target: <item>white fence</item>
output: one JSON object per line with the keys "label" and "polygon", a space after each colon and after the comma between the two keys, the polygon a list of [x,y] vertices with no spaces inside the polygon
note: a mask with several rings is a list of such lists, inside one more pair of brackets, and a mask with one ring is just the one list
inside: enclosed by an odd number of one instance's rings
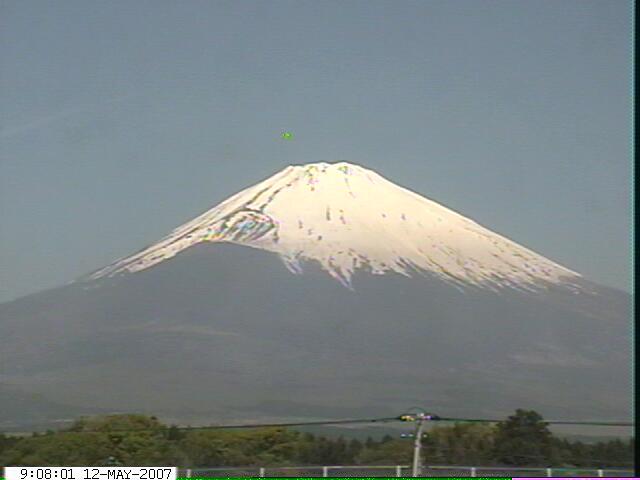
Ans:
{"label": "white fence", "polygon": [[[407,465],[397,465],[395,466],[302,466],[280,467],[223,467],[179,469],[178,476],[192,478],[215,477],[383,477],[411,477],[411,467]],[[423,466],[421,477],[427,477],[634,477],[634,471],[630,469],[556,468],[525,468],[481,466]]]}

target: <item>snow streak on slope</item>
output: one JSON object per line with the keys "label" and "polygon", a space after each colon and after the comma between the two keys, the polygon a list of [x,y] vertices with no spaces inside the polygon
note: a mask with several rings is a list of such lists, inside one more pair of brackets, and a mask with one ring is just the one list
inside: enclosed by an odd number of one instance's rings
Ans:
{"label": "snow streak on slope", "polygon": [[289,167],[260,183],[240,192],[191,221],[179,227],[159,242],[132,256],[123,259],[93,274],[92,279],[125,271],[136,272],[153,266],[200,242],[230,242],[278,253],[292,273],[302,273],[300,261],[315,260],[332,276],[350,288],[352,274],[358,268],[369,268],[375,275],[391,271],[406,275],[415,271],[431,273],[445,280],[462,285],[469,284],[491,288],[508,286],[527,289],[537,284],[552,283],[567,283],[579,275],[527,249],[432,201],[390,182],[374,172],[352,164],[342,162],[334,164],[321,163]]}

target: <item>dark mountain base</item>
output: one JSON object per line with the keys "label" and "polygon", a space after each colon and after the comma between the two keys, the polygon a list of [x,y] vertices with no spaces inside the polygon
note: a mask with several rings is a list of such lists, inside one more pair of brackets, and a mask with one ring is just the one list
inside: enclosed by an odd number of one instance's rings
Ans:
{"label": "dark mountain base", "polygon": [[630,297],[622,292],[584,283],[594,294],[576,294],[558,287],[534,295],[509,290],[499,294],[473,289],[463,292],[432,278],[361,274],[354,279],[355,292],[348,290],[313,265],[306,265],[304,276],[292,275],[275,255],[240,246],[217,244],[197,246],[148,271],[62,287],[0,305],[1,387],[45,395],[48,400],[85,410],[149,412],[185,422],[300,417],[348,417],[364,415],[393,415],[415,405],[446,416],[503,416],[520,407],[539,410],[546,418],[581,418],[626,419],[630,417]]}

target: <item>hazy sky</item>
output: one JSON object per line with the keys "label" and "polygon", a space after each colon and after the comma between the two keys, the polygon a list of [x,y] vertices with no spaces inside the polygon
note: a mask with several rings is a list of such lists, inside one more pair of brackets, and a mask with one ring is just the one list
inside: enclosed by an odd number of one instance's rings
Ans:
{"label": "hazy sky", "polygon": [[[630,281],[631,93],[631,5],[621,0],[320,1],[16,1],[2,0],[0,10],[0,302],[66,282],[139,249],[237,191],[263,179],[290,164],[345,160],[371,168],[389,179],[441,203],[595,281],[628,290]],[[284,129],[294,133],[292,142],[279,138]]]}

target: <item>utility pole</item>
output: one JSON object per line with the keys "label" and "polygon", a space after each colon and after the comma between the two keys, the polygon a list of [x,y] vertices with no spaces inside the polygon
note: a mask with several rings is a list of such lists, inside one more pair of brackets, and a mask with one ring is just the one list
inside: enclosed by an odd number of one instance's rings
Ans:
{"label": "utility pole", "polygon": [[422,446],[421,442],[423,433],[424,425],[424,420],[430,418],[423,413],[416,414],[416,425],[414,443],[414,451],[413,460],[412,477],[418,477],[421,473],[422,468],[421,463],[421,450]]}
{"label": "utility pole", "polygon": [[399,417],[399,420],[404,421],[416,421],[416,426],[414,436],[414,448],[412,472],[412,477],[418,477],[422,472],[421,459],[422,439],[424,427],[424,422],[430,420],[438,420],[439,416],[427,414],[420,412],[415,414],[406,414]]}

